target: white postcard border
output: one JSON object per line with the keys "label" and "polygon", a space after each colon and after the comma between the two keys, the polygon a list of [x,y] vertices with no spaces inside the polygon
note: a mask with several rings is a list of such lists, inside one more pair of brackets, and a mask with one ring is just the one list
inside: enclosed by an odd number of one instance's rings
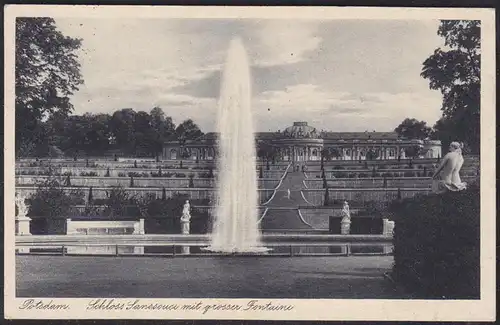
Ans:
{"label": "white postcard border", "polygon": [[[5,9],[4,21],[5,45],[4,161],[5,165],[4,172],[5,187],[4,194],[4,227],[5,231],[4,252],[4,313],[6,318],[27,319],[249,319],[286,320],[370,320],[423,321],[487,321],[495,319],[495,266],[496,193],[495,188],[496,171],[495,166],[495,88],[495,13],[493,9],[440,8],[378,8],[356,7],[187,7],[111,6],[9,5]],[[447,301],[425,300],[333,299],[140,299],[140,303],[180,304],[201,302],[205,305],[216,304],[237,304],[245,306],[250,300],[257,300],[263,304],[270,302],[274,305],[294,305],[293,310],[268,312],[260,311],[167,311],[108,310],[88,310],[87,306],[94,299],[40,298],[44,303],[67,304],[69,309],[50,310],[24,309],[19,308],[29,299],[15,298],[14,211],[14,168],[15,164],[14,149],[14,44],[15,19],[19,16],[86,17],[97,18],[232,18],[317,19],[470,19],[481,20],[482,46],[481,77],[481,258],[481,299]],[[127,303],[133,302],[136,298],[126,298],[113,301]]]}

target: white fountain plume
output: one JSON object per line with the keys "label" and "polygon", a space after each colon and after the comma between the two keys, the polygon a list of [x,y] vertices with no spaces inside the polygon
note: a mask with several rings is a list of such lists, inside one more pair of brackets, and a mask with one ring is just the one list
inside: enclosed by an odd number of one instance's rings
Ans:
{"label": "white fountain plume", "polygon": [[220,96],[218,106],[218,130],[219,134],[218,145],[219,149],[218,166],[218,188],[215,213],[211,239],[211,245],[208,250],[227,253],[254,253],[267,250],[261,244],[258,222],[258,188],[256,168],[256,153],[254,128],[251,110],[251,79],[248,58],[241,39],[237,38],[231,41],[228,52],[221,83]]}

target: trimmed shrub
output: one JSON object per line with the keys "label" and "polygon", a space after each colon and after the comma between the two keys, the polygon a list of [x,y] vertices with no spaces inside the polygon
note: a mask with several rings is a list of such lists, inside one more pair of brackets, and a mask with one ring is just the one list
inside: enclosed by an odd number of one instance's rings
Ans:
{"label": "trimmed shrub", "polygon": [[400,200],[393,203],[391,208],[396,224],[394,242],[395,248],[393,274],[395,280],[422,298],[461,299],[480,299],[480,193],[479,184],[473,184],[466,191],[458,192],[452,192],[439,195],[429,195]]}

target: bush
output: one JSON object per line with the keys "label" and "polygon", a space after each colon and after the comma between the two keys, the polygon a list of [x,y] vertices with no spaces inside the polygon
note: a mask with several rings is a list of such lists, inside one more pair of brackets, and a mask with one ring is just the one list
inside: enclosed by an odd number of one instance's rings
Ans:
{"label": "bush", "polygon": [[480,193],[479,184],[473,184],[466,191],[435,195],[430,195],[417,197],[396,201],[391,207],[396,225],[394,241],[395,248],[393,274],[395,280],[425,299],[430,298],[463,299],[478,299],[480,295],[480,254]]}
{"label": "bush", "polygon": [[118,177],[126,177],[126,174],[123,172],[119,172],[118,175]]}
{"label": "bush", "polygon": [[98,173],[93,171],[88,171],[90,172],[82,172],[81,171],[80,176],[95,177],[98,176]]}
{"label": "bush", "polygon": [[127,206],[137,204],[137,200],[135,196],[131,196],[123,187],[119,186],[113,186],[107,194],[107,198],[104,203],[105,204],[104,215],[108,216],[112,218],[127,216]]}
{"label": "bush", "polygon": [[70,216],[72,211],[71,206],[78,204],[84,204],[84,192],[80,190],[71,190],[67,191],[57,180],[48,178],[42,182],[38,183],[36,192],[26,201],[30,204],[29,210],[27,215],[38,217],[66,218]]}

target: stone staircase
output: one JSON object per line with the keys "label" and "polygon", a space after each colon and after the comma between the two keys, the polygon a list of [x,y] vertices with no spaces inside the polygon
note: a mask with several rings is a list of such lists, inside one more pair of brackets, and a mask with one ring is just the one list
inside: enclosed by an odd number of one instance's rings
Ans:
{"label": "stone staircase", "polygon": [[[302,199],[301,191],[303,188],[303,184],[304,176],[302,172],[289,172],[285,177],[280,187],[278,188],[274,197],[265,207],[269,209],[261,223],[261,228],[263,232],[283,231],[286,230],[301,232],[300,231],[312,230],[314,229],[302,219],[299,213],[299,206],[303,206],[308,204]],[[288,198],[288,188],[290,191],[290,198]]]}

